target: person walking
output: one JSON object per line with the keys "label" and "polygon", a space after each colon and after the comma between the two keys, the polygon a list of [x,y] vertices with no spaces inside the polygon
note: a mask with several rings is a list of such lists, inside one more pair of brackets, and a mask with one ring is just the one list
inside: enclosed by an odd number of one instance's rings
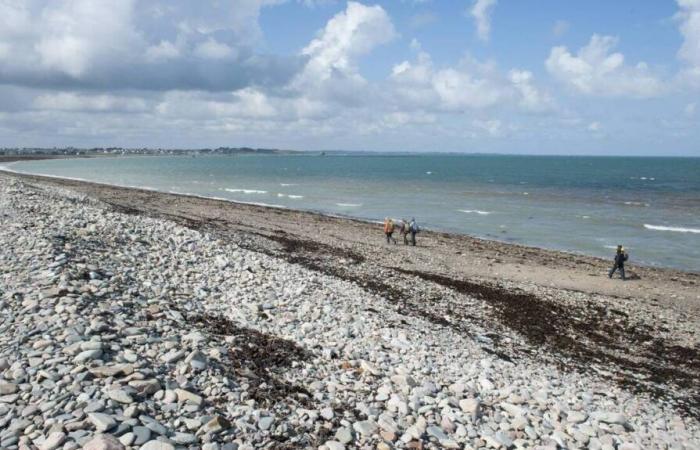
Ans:
{"label": "person walking", "polygon": [[416,246],[416,234],[420,231],[415,219],[416,218],[412,218],[409,224],[409,232],[411,236],[411,242],[412,246]]}
{"label": "person walking", "polygon": [[624,264],[628,259],[628,254],[624,250],[623,246],[618,244],[616,254],[614,258],[614,263],[612,267],[609,272],[609,278],[613,278],[612,277],[616,270],[619,270],[622,280],[626,280]]}
{"label": "person walking", "polygon": [[393,240],[393,242],[396,246],[397,241],[393,238],[393,234],[395,230],[395,226],[393,220],[387,217],[386,216],[384,223],[384,232],[386,236],[387,245],[388,244],[390,244]]}
{"label": "person walking", "polygon": [[408,239],[409,231],[409,224],[407,220],[402,218],[401,223],[400,233],[403,238],[404,245],[408,245],[409,243]]}

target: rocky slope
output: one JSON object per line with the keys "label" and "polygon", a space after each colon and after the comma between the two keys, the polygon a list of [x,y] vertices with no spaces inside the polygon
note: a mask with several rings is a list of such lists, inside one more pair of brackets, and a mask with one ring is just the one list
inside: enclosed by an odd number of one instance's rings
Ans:
{"label": "rocky slope", "polygon": [[[614,381],[615,374],[570,369],[571,354],[546,352],[548,342],[536,342],[506,321],[495,319],[499,307],[485,303],[485,294],[429,280],[435,305],[420,305],[410,294],[411,285],[391,291],[338,270],[326,270],[303,248],[282,248],[279,255],[250,236],[233,236],[191,229],[170,221],[117,212],[103,203],[63,189],[33,186],[0,177],[0,448],[58,449],[285,448],[593,448],[628,450],[639,448],[698,448],[700,431],[692,408],[681,408],[663,394],[658,401]],[[685,328],[670,332],[693,340],[693,330]],[[404,274],[409,284],[418,274]],[[346,265],[357,265],[348,254]],[[471,320],[463,311],[473,309]]]}

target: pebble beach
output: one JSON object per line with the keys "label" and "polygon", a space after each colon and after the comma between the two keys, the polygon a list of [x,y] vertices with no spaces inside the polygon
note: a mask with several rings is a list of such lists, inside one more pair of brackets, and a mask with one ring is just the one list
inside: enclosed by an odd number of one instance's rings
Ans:
{"label": "pebble beach", "polygon": [[[113,190],[110,198],[50,181],[0,173],[0,449],[146,449],[367,449],[510,448],[635,450],[633,449],[700,449],[697,274],[637,268],[643,280],[675,278],[672,298],[662,298],[664,287],[631,286],[629,291],[589,276],[606,272],[606,263],[588,257],[586,271],[555,285],[544,271],[529,278],[527,264],[520,262],[497,274],[491,261],[474,258],[470,271],[456,273],[461,264],[435,260],[427,253],[413,252],[410,267],[396,264],[412,249],[405,247],[381,258],[363,244],[337,244],[296,234],[291,226],[266,230],[248,225],[244,209],[207,209],[205,200],[148,193],[161,201],[160,207],[117,204],[115,198],[136,198],[136,191]],[[197,202],[206,212],[206,220],[178,210],[179,202]],[[330,229],[344,219],[315,218]],[[283,212],[257,208],[273,221]],[[426,233],[424,243],[437,242],[445,236]],[[530,250],[520,249],[514,259],[522,261]],[[579,278],[593,286],[572,288]],[[342,227],[368,227],[347,220]]]}

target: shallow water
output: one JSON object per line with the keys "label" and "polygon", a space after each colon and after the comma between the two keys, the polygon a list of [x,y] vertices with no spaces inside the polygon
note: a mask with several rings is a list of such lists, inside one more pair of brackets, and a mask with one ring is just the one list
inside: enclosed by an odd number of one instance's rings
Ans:
{"label": "shallow water", "polygon": [[332,154],[325,155],[255,155],[182,157],[137,157],[25,161],[11,164],[10,169],[129,186],[134,186],[291,208],[313,210],[374,220],[416,217],[421,226],[528,245],[608,257],[619,242],[628,249],[632,262],[700,271],[700,158],[566,157],[481,155],[440,155]]}

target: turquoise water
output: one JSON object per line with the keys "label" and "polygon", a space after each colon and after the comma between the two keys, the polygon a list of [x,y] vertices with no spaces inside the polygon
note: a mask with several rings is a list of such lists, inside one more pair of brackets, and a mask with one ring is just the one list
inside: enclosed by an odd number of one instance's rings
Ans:
{"label": "turquoise water", "polygon": [[614,246],[621,243],[629,250],[632,262],[700,271],[700,158],[562,157],[549,156],[330,154],[324,156],[304,155],[248,155],[192,157],[133,157],[94,159],[29,161],[12,164],[10,169],[121,185],[145,187],[160,190],[345,215],[372,220],[415,217],[421,226],[522,244],[606,257],[611,256]]}

